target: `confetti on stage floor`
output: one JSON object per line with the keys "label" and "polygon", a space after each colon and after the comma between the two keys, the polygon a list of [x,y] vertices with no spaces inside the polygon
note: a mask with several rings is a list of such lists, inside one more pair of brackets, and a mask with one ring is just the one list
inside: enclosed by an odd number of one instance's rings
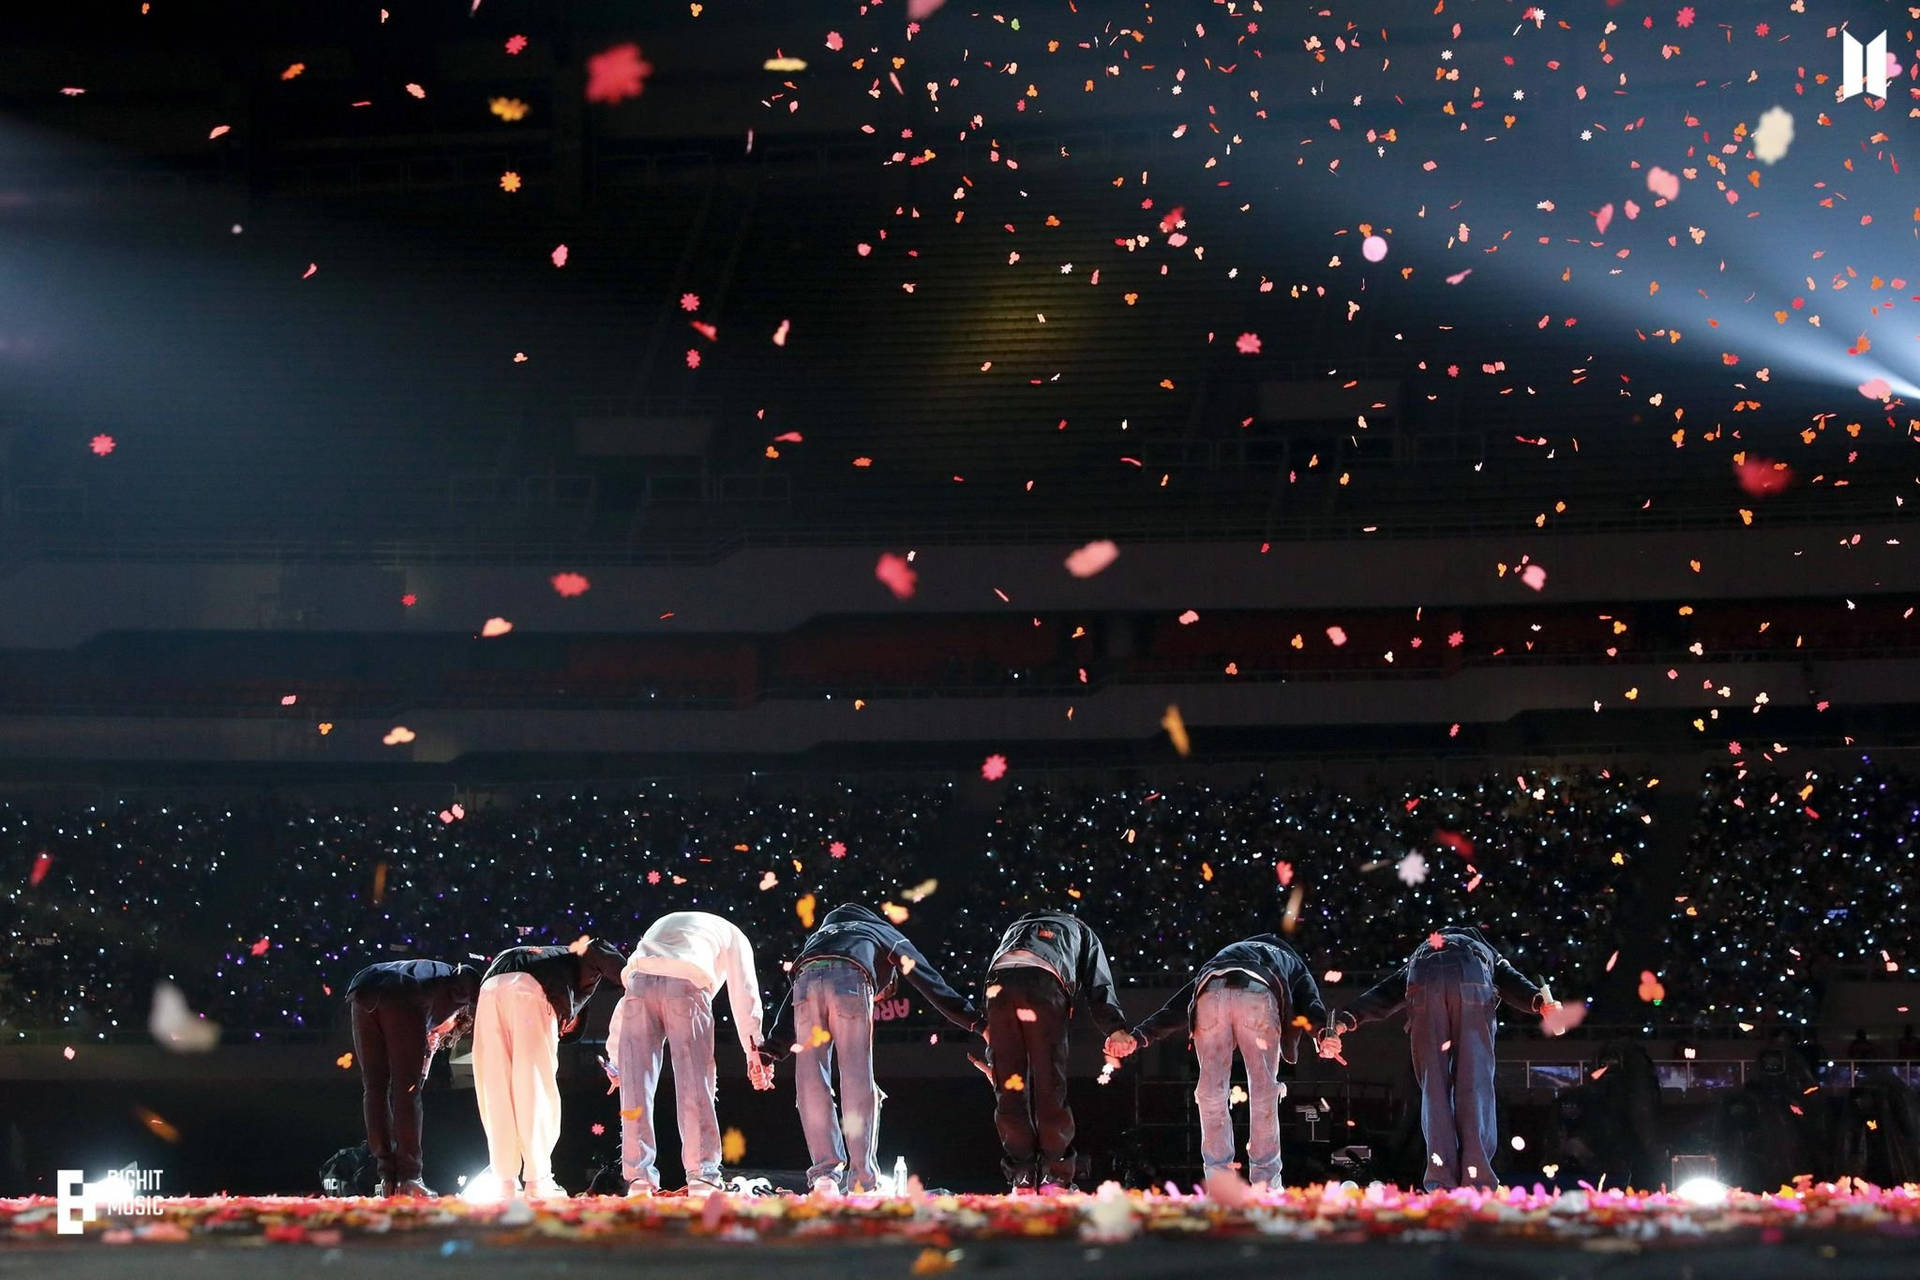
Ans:
{"label": "confetti on stage floor", "polygon": [[483,1238],[494,1244],[581,1241],[616,1244],[671,1238],[729,1242],[838,1243],[852,1240],[905,1243],[942,1249],[972,1241],[1062,1239],[1111,1244],[1138,1238],[1360,1242],[1512,1241],[1604,1251],[1737,1240],[1765,1244],[1854,1235],[1906,1237],[1920,1236],[1920,1186],[1807,1185],[1763,1195],[1731,1191],[1723,1203],[1704,1204],[1667,1194],[1522,1189],[1421,1194],[1335,1184],[1300,1188],[1231,1205],[1218,1198],[1102,1189],[1097,1193],[1039,1197],[991,1195],[827,1198],[720,1194],[707,1199],[583,1197],[546,1202],[475,1205],[454,1197],[433,1200],[307,1197],[165,1198],[148,1217],[118,1216],[86,1224],[82,1236],[56,1236],[57,1204],[49,1197],[0,1201],[0,1240],[11,1244],[262,1243],[329,1245],[395,1237]]}

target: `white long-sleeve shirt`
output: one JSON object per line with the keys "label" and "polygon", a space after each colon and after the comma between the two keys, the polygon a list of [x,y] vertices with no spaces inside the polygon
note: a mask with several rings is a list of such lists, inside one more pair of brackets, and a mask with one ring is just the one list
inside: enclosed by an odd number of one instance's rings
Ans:
{"label": "white long-sleeve shirt", "polygon": [[630,984],[635,975],[643,973],[677,977],[692,982],[712,999],[723,986],[727,989],[736,1026],[744,1050],[751,1055],[762,1039],[763,1005],[755,971],[751,942],[739,928],[718,915],[701,912],[674,912],[660,918],[648,929],[623,969],[623,982]]}

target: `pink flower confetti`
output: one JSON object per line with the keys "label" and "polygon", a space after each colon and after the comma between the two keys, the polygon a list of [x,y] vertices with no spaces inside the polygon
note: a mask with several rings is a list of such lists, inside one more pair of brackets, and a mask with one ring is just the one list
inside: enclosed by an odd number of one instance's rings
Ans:
{"label": "pink flower confetti", "polygon": [[1250,332],[1242,332],[1236,340],[1236,350],[1242,355],[1255,355],[1260,354],[1262,348],[1261,339],[1257,334]]}
{"label": "pink flower confetti", "polygon": [[1676,199],[1679,193],[1679,185],[1680,181],[1678,176],[1658,166],[1654,166],[1648,170],[1646,182],[1649,190],[1661,198],[1670,202]]}
{"label": "pink flower confetti", "polygon": [[1614,214],[1614,206],[1610,203],[1606,203],[1595,215],[1596,230],[1600,234],[1604,234],[1611,222]]}
{"label": "pink flower confetti", "polygon": [[1543,567],[1537,564],[1528,564],[1521,569],[1520,577],[1524,584],[1535,591],[1542,590],[1547,579],[1547,574]]}
{"label": "pink flower confetti", "polygon": [[413,593],[406,593],[401,598],[402,607],[412,607],[418,603],[418,596]]}
{"label": "pink flower confetti", "polygon": [[410,729],[405,726],[395,726],[384,735],[382,741],[384,745],[392,746],[406,744],[415,740],[416,734]]}
{"label": "pink flower confetti", "polygon": [[1198,622],[1200,615],[1195,611],[1190,609],[1185,611],[1178,617],[1177,621],[1184,626],[1192,625]]}
{"label": "pink flower confetti", "polygon": [[790,331],[790,320],[782,319],[772,337],[773,344],[784,348]]}
{"label": "pink flower confetti", "polygon": [[251,945],[250,954],[255,957],[264,956],[270,947],[270,940],[264,935]]}
{"label": "pink flower confetti", "polygon": [[209,140],[217,139],[231,131],[231,126],[223,124],[214,127],[210,132],[208,136]]}
{"label": "pink flower confetti", "polygon": [[889,551],[880,556],[875,567],[875,577],[887,586],[898,599],[906,599],[914,596],[917,586],[917,573],[905,559]]}
{"label": "pink flower confetti", "polygon": [[1892,388],[1885,378],[1876,377],[1861,384],[1856,388],[1860,394],[1870,399],[1879,400],[1886,400],[1892,396]]}
{"label": "pink flower confetti", "polygon": [[844,46],[844,39],[838,31],[829,31],[825,38],[825,44],[828,49],[836,52],[842,50]]}
{"label": "pink flower confetti", "polygon": [[689,292],[683,294],[680,299],[680,305],[682,310],[690,313],[697,312],[700,306],[700,298],[697,294]]}
{"label": "pink flower confetti", "polygon": [[642,60],[640,46],[630,42],[611,47],[587,59],[588,81],[585,94],[587,101],[612,104],[641,95],[646,78],[654,71],[652,65]]}
{"label": "pink flower confetti", "polygon": [[510,55],[518,55],[526,49],[529,42],[527,36],[520,34],[515,34],[507,39],[505,43],[505,51]]}
{"label": "pink flower confetti", "polygon": [[647,874],[647,883],[651,885],[658,885],[662,879],[661,873],[657,870],[650,870]]}
{"label": "pink flower confetti", "polygon": [[847,855],[847,847],[844,842],[836,840],[832,842],[829,847],[830,856],[835,859],[844,859]]}
{"label": "pink flower confetti", "polygon": [[483,638],[492,638],[505,635],[513,630],[513,624],[503,617],[496,616],[486,620],[480,633]]}
{"label": "pink flower confetti", "polygon": [[685,364],[688,369],[698,369],[702,361],[702,356],[699,350],[690,348],[685,355]]}
{"label": "pink flower confetti", "polygon": [[555,246],[550,255],[553,265],[557,268],[564,268],[568,262],[569,250],[565,243]]}
{"label": "pink flower confetti", "polygon": [[1369,235],[1362,241],[1362,256],[1366,261],[1376,263],[1382,261],[1387,256],[1388,248],[1388,242],[1382,237],[1378,235]]}
{"label": "pink flower confetti", "polygon": [[1677,11],[1675,19],[1676,25],[1682,28],[1689,28],[1693,25],[1696,15],[1695,9],[1691,6],[1683,6]]}
{"label": "pink flower confetti", "polygon": [[1005,776],[1009,764],[1003,754],[992,754],[985,758],[981,766],[981,776],[988,781],[996,781]]}
{"label": "pink flower confetti", "polygon": [[112,453],[116,447],[116,441],[111,435],[103,434],[98,434],[91,438],[89,446],[91,452],[97,456],[104,457]]}
{"label": "pink flower confetti", "polygon": [[1066,557],[1065,565],[1071,575],[1077,578],[1087,578],[1097,575],[1113,564],[1119,554],[1119,547],[1110,540],[1097,540],[1078,548]]}
{"label": "pink flower confetti", "polygon": [[568,598],[579,596],[587,592],[591,586],[588,578],[576,572],[562,572],[554,575],[550,580],[552,587],[560,596]]}
{"label": "pink flower confetti", "polygon": [[1343,628],[1335,625],[1326,628],[1326,634],[1333,645],[1337,647],[1346,645],[1348,637]]}

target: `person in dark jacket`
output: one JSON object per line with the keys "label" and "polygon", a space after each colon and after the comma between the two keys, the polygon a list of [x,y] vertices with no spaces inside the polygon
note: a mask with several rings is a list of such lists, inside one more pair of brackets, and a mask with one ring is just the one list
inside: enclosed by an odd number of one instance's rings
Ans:
{"label": "person in dark jacket", "polygon": [[1079,1161],[1072,1148],[1076,1125],[1068,1101],[1067,1063],[1070,1025],[1075,999],[1084,1000],[1097,1027],[1107,1035],[1127,1029],[1127,1020],[1118,1000],[1104,947],[1094,931],[1074,916],[1041,911],[1023,916],[1008,927],[996,948],[986,977],[988,1069],[996,1094],[996,1126],[1003,1150],[1002,1170],[1014,1190],[1072,1186]]}
{"label": "person in dark jacket", "polygon": [[363,1080],[363,1111],[369,1149],[378,1168],[381,1195],[433,1196],[422,1180],[422,1094],[433,1055],[441,1045],[469,1027],[483,976],[476,967],[425,960],[405,960],[372,964],[356,973],[345,989],[351,1009],[354,1051]]}
{"label": "person in dark jacket", "polygon": [[1331,1059],[1341,1053],[1341,1032],[1406,1010],[1413,1065],[1422,1098],[1422,1127],[1427,1149],[1424,1186],[1429,1191],[1467,1185],[1498,1186],[1492,1163],[1498,1140],[1495,1100],[1495,1012],[1498,1002],[1552,1019],[1560,1014],[1560,1005],[1495,951],[1476,928],[1448,927],[1428,935],[1405,964],[1355,1000],[1318,1036],[1320,1056]]}
{"label": "person in dark jacket", "polygon": [[[792,986],[769,1044],[796,1053],[796,1100],[810,1155],[809,1183],[829,1180],[837,1190],[868,1192],[878,1187],[877,1136],[881,1095],[874,1081],[872,1058],[874,1000],[888,998],[902,977],[955,1026],[977,1034],[985,1025],[975,1005],[951,988],[913,943],[881,916],[863,906],[847,904],[830,911],[806,941],[794,965]],[[831,1075],[837,1055],[842,1114],[836,1114]]]}
{"label": "person in dark jacket", "polygon": [[1294,1063],[1303,1029],[1324,1027],[1328,1015],[1317,985],[1304,960],[1278,935],[1264,934],[1228,944],[1201,966],[1193,979],[1156,1012],[1129,1032],[1115,1032],[1106,1043],[1107,1056],[1120,1058],[1177,1032],[1189,1032],[1200,1066],[1196,1100],[1200,1118],[1202,1159],[1208,1176],[1233,1170],[1235,1140],[1230,1114],[1231,1071],[1236,1046],[1246,1070],[1249,1097],[1248,1180],[1259,1189],[1281,1186],[1280,1103],[1286,1091],[1277,1079],[1279,1062]]}
{"label": "person in dark jacket", "polygon": [[585,1008],[602,981],[621,986],[625,953],[603,941],[595,940],[570,946],[514,947],[500,953],[485,974],[476,1006],[473,1045],[473,1066],[477,1100],[488,1143],[491,1170],[507,1194],[516,1192],[524,1161],[526,1193],[537,1198],[558,1198],[567,1194],[552,1177],[551,1155],[559,1133],[560,1110],[557,1044],[579,1038]]}

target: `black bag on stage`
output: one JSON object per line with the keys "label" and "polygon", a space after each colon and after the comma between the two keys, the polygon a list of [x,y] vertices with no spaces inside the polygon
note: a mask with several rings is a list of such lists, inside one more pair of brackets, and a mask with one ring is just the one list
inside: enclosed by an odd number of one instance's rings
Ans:
{"label": "black bag on stage", "polygon": [[323,1194],[330,1196],[373,1196],[377,1190],[379,1180],[378,1167],[367,1142],[363,1141],[356,1146],[342,1149],[326,1160],[320,1168],[319,1175]]}

